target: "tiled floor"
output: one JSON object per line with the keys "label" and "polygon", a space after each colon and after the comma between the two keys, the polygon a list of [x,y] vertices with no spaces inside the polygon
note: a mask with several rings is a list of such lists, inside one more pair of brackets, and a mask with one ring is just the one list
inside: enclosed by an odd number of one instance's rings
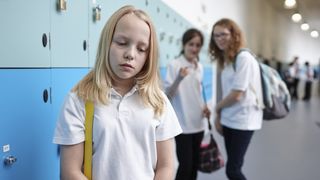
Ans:
{"label": "tiled floor", "polygon": [[[269,122],[264,121],[263,128],[255,133],[247,153],[243,170],[249,180],[320,180],[320,97],[314,97],[309,103],[301,100],[292,102],[292,109],[290,113],[285,119]],[[225,169],[224,168],[211,174],[207,174],[199,173],[198,180],[226,180]],[[225,156],[225,151],[222,137],[215,133],[216,139],[220,145],[222,151]]]}

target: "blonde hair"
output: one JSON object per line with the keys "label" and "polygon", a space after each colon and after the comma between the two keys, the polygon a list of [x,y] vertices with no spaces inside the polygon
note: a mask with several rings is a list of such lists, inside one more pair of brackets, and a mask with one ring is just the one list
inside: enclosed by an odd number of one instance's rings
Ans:
{"label": "blonde hair", "polygon": [[[213,24],[211,35],[209,46],[209,52],[212,57],[212,60],[217,59],[219,68],[223,68],[225,60],[226,57],[229,62],[233,62],[236,55],[239,51],[240,49],[244,47],[245,43],[245,40],[243,35],[239,27],[233,20],[225,18],[218,20],[214,25]],[[231,37],[229,46],[226,50],[222,51],[217,45],[214,38],[214,30],[216,26],[221,26],[228,29],[230,32]]]}
{"label": "blonde hair", "polygon": [[158,116],[162,114],[164,110],[165,101],[160,86],[160,79],[158,65],[159,57],[157,37],[154,26],[149,16],[144,12],[132,6],[124,6],[115,12],[109,19],[102,30],[96,57],[96,62],[94,68],[74,87],[72,91],[76,92],[79,97],[86,101],[91,101],[104,104],[108,104],[110,100],[110,91],[112,87],[112,79],[115,79],[115,75],[111,69],[109,61],[109,53],[110,47],[116,26],[119,20],[126,14],[133,14],[147,24],[150,29],[149,49],[146,61],[142,69],[135,77],[138,88],[138,92],[142,99],[145,105],[150,106],[154,109],[155,115]]}

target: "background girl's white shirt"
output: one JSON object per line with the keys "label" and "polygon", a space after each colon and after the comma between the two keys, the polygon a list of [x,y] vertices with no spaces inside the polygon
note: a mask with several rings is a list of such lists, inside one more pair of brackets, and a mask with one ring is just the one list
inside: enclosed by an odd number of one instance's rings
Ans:
{"label": "background girl's white shirt", "polygon": [[[93,132],[93,179],[97,180],[112,179],[153,179],[157,161],[157,155],[156,142],[169,139],[181,133],[181,129],[174,111],[168,99],[166,98],[166,107],[163,115],[159,118],[155,118],[153,110],[143,104],[141,99],[135,87],[122,98],[113,88],[111,94],[111,102],[107,105],[95,105]],[[84,102],[79,99],[74,93],[70,93],[66,99],[63,109],[58,120],[53,142],[57,144],[69,145],[84,142],[84,127],[85,111]]]}
{"label": "background girl's white shirt", "polygon": [[176,92],[171,101],[172,105],[173,106],[178,118],[182,129],[184,134],[199,132],[204,130],[203,114],[204,102],[202,98],[201,84],[203,76],[203,67],[199,62],[196,70],[195,66],[192,62],[187,61],[183,55],[181,55],[176,59],[171,61],[168,65],[166,78],[164,84],[165,88],[169,88],[173,83],[179,74],[180,68],[187,67],[191,67],[188,69],[189,73],[180,83]]}
{"label": "background girl's white shirt", "polygon": [[256,130],[261,128],[262,124],[262,109],[258,107],[257,100],[258,97],[261,102],[262,98],[262,93],[260,75],[260,71],[258,63],[256,59],[248,52],[243,51],[237,56],[236,65],[236,72],[232,64],[226,64],[222,72],[221,76],[222,90],[223,98],[227,96],[232,90],[237,90],[244,91],[244,94],[240,101],[228,107],[222,109],[221,114],[221,124],[231,128],[242,130]]}

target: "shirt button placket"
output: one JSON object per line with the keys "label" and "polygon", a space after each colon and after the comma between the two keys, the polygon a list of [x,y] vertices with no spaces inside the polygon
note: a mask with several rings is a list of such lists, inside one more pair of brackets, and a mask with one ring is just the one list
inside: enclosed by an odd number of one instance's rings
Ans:
{"label": "shirt button placket", "polygon": [[122,98],[118,96],[116,96],[116,99],[119,100],[117,107],[117,119],[120,120],[120,116],[122,103],[123,98]]}

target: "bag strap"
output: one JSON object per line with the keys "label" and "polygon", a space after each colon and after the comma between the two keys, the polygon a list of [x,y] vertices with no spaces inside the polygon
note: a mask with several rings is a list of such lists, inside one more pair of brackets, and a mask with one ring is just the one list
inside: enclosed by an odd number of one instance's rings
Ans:
{"label": "bag strap", "polygon": [[234,60],[232,64],[234,71],[236,71],[236,63],[237,57],[240,53],[245,51],[249,52],[252,56],[256,57],[257,56],[253,53],[252,53],[250,49],[246,48],[241,48],[237,53],[234,58]]}
{"label": "bag strap", "polygon": [[[206,105],[207,105],[207,98],[205,90],[205,86],[204,86],[203,82],[201,83],[202,89],[202,93],[203,99]],[[211,131],[212,127],[210,121],[210,119],[208,118],[206,118],[208,123],[208,128],[211,134],[212,134]]]}
{"label": "bag strap", "polygon": [[94,106],[93,102],[89,101],[86,101],[85,106],[85,113],[86,111],[85,120],[85,133],[84,152],[84,175],[90,180],[92,179],[92,136],[93,122]]}

